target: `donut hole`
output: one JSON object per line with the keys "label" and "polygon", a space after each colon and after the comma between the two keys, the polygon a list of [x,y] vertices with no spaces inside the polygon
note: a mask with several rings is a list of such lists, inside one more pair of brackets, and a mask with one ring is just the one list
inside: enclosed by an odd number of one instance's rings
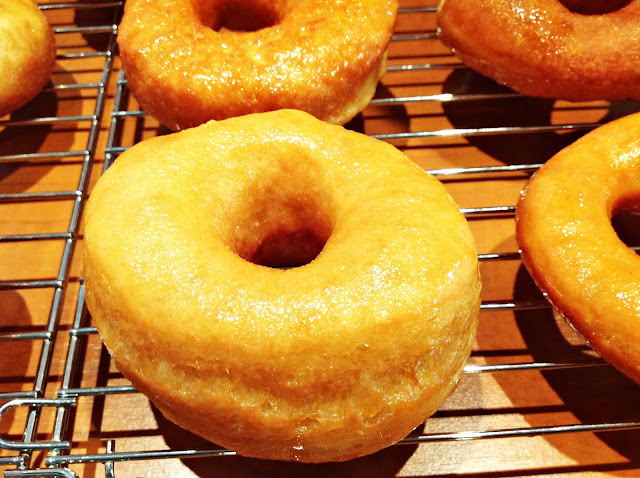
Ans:
{"label": "donut hole", "polygon": [[[295,200],[282,209],[283,214],[280,219],[273,216],[271,221],[261,221],[261,226],[253,241],[249,242],[244,248],[239,249],[239,254],[243,259],[258,265],[273,268],[291,268],[300,267],[313,261],[322,251],[331,233],[330,223],[327,217],[320,213],[317,208],[305,201],[300,202]],[[295,216],[289,215],[290,211],[295,211]]]}
{"label": "donut hole", "polygon": [[199,5],[207,2],[196,2],[194,6],[202,24],[217,31],[221,31],[226,30],[236,32],[253,32],[279,24],[282,18],[282,13],[277,7],[278,2],[259,0],[233,0],[235,1],[223,2],[223,6],[209,5]]}
{"label": "donut hole", "polygon": [[611,218],[612,225],[614,230],[622,242],[626,244],[629,248],[634,248],[639,255],[640,253],[640,211],[626,210],[617,213]]}
{"label": "donut hole", "polygon": [[[231,249],[242,258],[257,265],[275,268],[289,268],[300,267],[313,261],[323,249],[332,232],[333,223],[330,214],[330,199],[321,186],[322,182],[309,177],[308,172],[278,171],[272,179],[265,173],[264,179],[253,184],[242,193],[241,197],[236,199],[230,213],[235,226],[231,228],[227,243]],[[309,185],[306,191],[304,185]]]}
{"label": "donut hole", "polygon": [[248,260],[252,263],[268,267],[277,268],[288,268],[299,267],[309,263],[315,259],[323,249],[327,239],[323,234],[319,234],[316,230],[305,228],[291,231],[285,230],[277,230],[269,234],[259,245],[255,251]]}
{"label": "donut hole", "polygon": [[632,0],[559,0],[566,8],[572,12],[587,15],[598,15],[610,13],[621,9],[631,3]]}

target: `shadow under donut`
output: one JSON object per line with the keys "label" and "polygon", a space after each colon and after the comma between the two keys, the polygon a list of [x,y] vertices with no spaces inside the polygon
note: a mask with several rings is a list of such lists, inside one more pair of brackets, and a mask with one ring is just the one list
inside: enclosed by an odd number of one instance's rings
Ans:
{"label": "shadow under donut", "polygon": [[[0,130],[0,156],[38,153],[52,129],[52,123],[36,125],[9,125]],[[51,90],[52,83],[50,81],[37,96],[27,103],[7,116],[7,120],[16,123],[42,117],[55,117],[58,109],[58,100],[55,91]],[[20,168],[24,163],[0,163],[0,181]],[[41,168],[40,175],[30,175],[29,179],[35,184],[39,178],[45,175],[50,168]]]}
{"label": "shadow under donut", "polygon": [[[395,445],[387,448],[371,455],[340,463],[309,464],[256,459],[239,456],[192,458],[182,460],[183,464],[200,477],[222,476],[230,478],[245,478],[258,476],[278,478],[299,477],[303,476],[309,478],[372,476],[381,477],[394,477],[416,450],[417,446],[411,445]],[[168,446],[174,450],[196,449],[201,450],[218,449],[216,445],[176,425],[164,417],[156,407],[151,404],[152,411],[157,422],[159,431]]]}
{"label": "shadow under donut", "polygon": [[[639,421],[640,386],[608,364],[551,370],[500,372],[491,375],[511,402],[510,409],[518,412],[531,427],[551,427],[570,423],[601,424],[624,422],[635,422]],[[598,356],[583,342],[563,319],[550,309],[516,310],[511,321],[509,317],[498,315],[491,317],[493,327],[480,328],[477,337],[478,345],[488,365],[515,362],[564,363],[592,363]],[[640,430],[620,430],[589,433],[567,433],[543,435],[543,439],[562,454],[595,471],[600,465],[591,465],[596,459],[613,460],[624,470],[624,463],[640,464]],[[612,220],[614,230],[628,247],[640,247],[640,213],[631,211],[618,214]],[[543,296],[523,265],[517,265],[513,277],[513,299],[517,302],[544,302]],[[505,285],[494,283],[493,277],[486,277],[487,288],[501,290]],[[504,250],[504,245],[499,245],[495,250]]]}
{"label": "shadow under donut", "polygon": [[119,23],[122,14],[117,6],[108,3],[103,7],[100,1],[92,0],[93,6],[90,8],[77,8],[74,14],[74,23],[80,28],[85,27],[89,29],[83,32],[82,36],[89,47],[96,51],[107,51],[109,47],[109,43],[112,35],[111,31],[93,31],[90,27],[103,26],[108,26]]}
{"label": "shadow under donut", "polygon": [[[553,125],[551,116],[556,102],[552,99],[537,98],[516,94],[510,89],[468,68],[455,69],[443,83],[443,93],[458,95],[491,95],[485,99],[479,99],[442,102],[443,110],[453,127],[470,129],[507,127],[512,128],[523,128],[530,131],[482,136],[466,136],[468,142],[490,156],[506,164],[537,164],[542,163],[585,134],[588,130],[563,132],[547,131],[535,131],[535,127],[548,127]],[[629,101],[611,102],[606,114],[598,121],[604,123],[640,110],[640,103]]]}
{"label": "shadow under donut", "polygon": [[[39,352],[39,343],[33,340],[14,340],[10,341],[0,341],[0,393],[8,393],[28,390],[33,385],[33,375],[29,369],[29,364],[33,355]],[[0,313],[0,334],[15,334],[39,331],[43,328],[34,325],[27,303],[21,293],[11,290],[0,291],[0,303],[2,307]],[[7,416],[0,420],[0,436],[6,437],[10,439],[20,439],[20,437],[6,436],[10,433],[14,433],[24,427],[24,423],[20,423],[14,413],[10,411]]]}
{"label": "shadow under donut", "polygon": [[[392,101],[395,97],[393,93],[386,85],[379,82],[373,100],[382,100],[377,103],[370,103],[366,108],[350,121],[344,125],[345,128],[363,134],[374,135],[387,133],[398,134],[411,132],[410,116],[404,103]],[[407,144],[407,139],[395,139],[391,142],[398,148]],[[392,100],[387,102],[383,100]]]}
{"label": "shadow under donut", "polygon": [[[640,387],[615,369],[609,365],[570,369],[549,370],[541,373],[546,382],[561,399],[568,411],[585,424],[612,423],[630,421],[637,421],[639,417],[637,405],[640,401]],[[593,360],[593,354],[587,346],[574,346],[567,341],[558,324],[562,319],[554,317],[552,310],[546,311],[520,311],[515,314],[517,326],[534,361],[583,362]],[[595,432],[595,436],[611,448],[632,461],[638,463],[640,459],[640,430]],[[519,299],[531,298],[530,292],[535,286],[523,266],[518,273],[515,286],[515,296]],[[569,455],[574,451],[572,447],[566,447],[566,439],[551,436],[546,438],[562,452]],[[533,427],[540,425],[535,419],[527,417]]]}

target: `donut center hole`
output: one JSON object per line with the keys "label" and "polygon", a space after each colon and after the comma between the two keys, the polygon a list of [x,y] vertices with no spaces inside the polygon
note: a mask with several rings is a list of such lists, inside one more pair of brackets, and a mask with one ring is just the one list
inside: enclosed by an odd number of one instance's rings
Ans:
{"label": "donut center hole", "polygon": [[276,7],[271,0],[235,0],[231,1],[223,2],[223,6],[205,6],[199,7],[198,14],[202,23],[207,26],[217,31],[250,32],[256,31],[279,24],[282,18],[281,13]]}
{"label": "donut center hole", "polygon": [[632,0],[559,0],[566,8],[572,12],[587,15],[599,15],[613,12],[621,9],[631,3]]}
{"label": "donut center hole", "polygon": [[285,198],[280,202],[276,200],[270,204],[257,215],[250,218],[250,235],[243,244],[238,244],[237,251],[242,258],[257,265],[274,268],[293,268],[305,265],[313,261],[322,251],[331,233],[331,225],[329,219],[323,212],[316,201],[306,196]]}
{"label": "donut center hole", "polygon": [[640,211],[621,211],[613,216],[611,220],[613,228],[622,242],[640,254]]}
{"label": "donut center hole", "polygon": [[229,247],[242,258],[257,265],[274,268],[294,268],[308,264],[320,254],[332,232],[332,221],[326,211],[329,199],[325,197],[326,192],[319,189],[308,192],[294,191],[295,188],[304,188],[305,178],[293,177],[277,182],[265,181],[246,190],[231,212],[234,222],[233,227],[229,229],[230,235],[227,240]]}
{"label": "donut center hole", "polygon": [[326,244],[327,238],[323,232],[309,228],[302,228],[297,230],[289,230],[281,229],[270,232],[259,244],[255,251],[246,259],[255,264],[273,268],[293,268],[305,265],[313,261],[320,253]]}

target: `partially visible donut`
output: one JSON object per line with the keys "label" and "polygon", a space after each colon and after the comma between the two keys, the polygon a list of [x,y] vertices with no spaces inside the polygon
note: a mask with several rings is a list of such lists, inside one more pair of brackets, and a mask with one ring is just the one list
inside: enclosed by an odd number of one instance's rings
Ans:
{"label": "partially visible donut", "polygon": [[516,229],[524,263],[535,281],[551,302],[568,321],[601,356],[635,381],[640,382],[640,256],[624,244],[612,227],[611,218],[619,212],[640,209],[640,114],[635,114],[599,127],[553,157],[535,174],[523,191],[517,207]]}
{"label": "partially visible donut", "polygon": [[55,45],[52,31],[45,17],[31,0],[0,0],[0,117],[5,115],[25,104],[39,93],[50,77],[55,63]]}
{"label": "partially visible donut", "polygon": [[578,0],[502,0],[441,0],[437,17],[440,40],[452,50],[466,64],[478,72],[527,95],[576,101],[604,99],[640,99],[640,0],[612,1],[618,8],[605,13],[578,13],[578,4],[589,3]]}
{"label": "partially visible donut", "polygon": [[96,325],[121,372],[172,421],[214,442],[248,456],[309,462],[340,461],[371,453],[400,440],[433,413],[454,389],[473,344],[480,303],[480,282],[474,242],[468,224],[443,186],[391,145],[316,119],[300,111],[282,110],[214,122],[140,143],[125,152],[96,184],[87,205],[84,241],[86,300]]}
{"label": "partially visible donut", "polygon": [[373,96],[379,79],[386,70],[386,51],[396,19],[397,0],[236,0],[224,2],[197,0],[127,0],[118,35],[120,53],[130,89],[143,108],[172,130],[185,129],[211,120],[287,108],[302,110],[331,123],[344,124],[365,107]]}

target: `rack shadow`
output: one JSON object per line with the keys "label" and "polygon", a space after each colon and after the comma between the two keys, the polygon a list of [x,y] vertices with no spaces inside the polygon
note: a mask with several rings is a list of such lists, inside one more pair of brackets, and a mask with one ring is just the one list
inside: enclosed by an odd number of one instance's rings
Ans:
{"label": "rack shadow", "polygon": [[[445,114],[454,128],[528,128],[553,126],[551,117],[556,103],[554,99],[535,98],[527,96],[513,95],[513,91],[470,69],[463,68],[454,70],[443,83],[443,93],[458,95],[497,95],[483,99],[478,99],[444,102],[442,106]],[[490,156],[506,164],[536,164],[543,163],[559,151],[587,133],[586,129],[578,132],[569,130],[564,132],[549,131],[539,132],[524,132],[479,136],[466,136],[467,142]],[[640,103],[629,101],[611,102],[608,110],[599,121],[605,123],[640,110]]]}

